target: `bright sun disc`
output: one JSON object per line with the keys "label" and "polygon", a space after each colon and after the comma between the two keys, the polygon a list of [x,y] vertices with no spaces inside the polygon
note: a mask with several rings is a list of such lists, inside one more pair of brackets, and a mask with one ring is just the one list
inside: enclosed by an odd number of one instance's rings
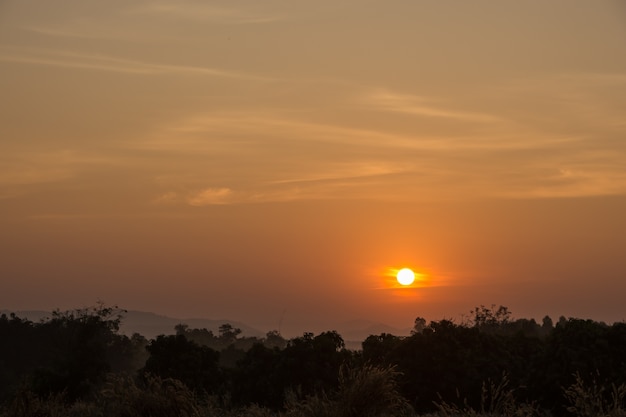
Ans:
{"label": "bright sun disc", "polygon": [[413,283],[415,279],[415,275],[413,271],[411,269],[407,268],[402,268],[404,269],[399,270],[396,276],[398,283],[405,286],[409,285]]}

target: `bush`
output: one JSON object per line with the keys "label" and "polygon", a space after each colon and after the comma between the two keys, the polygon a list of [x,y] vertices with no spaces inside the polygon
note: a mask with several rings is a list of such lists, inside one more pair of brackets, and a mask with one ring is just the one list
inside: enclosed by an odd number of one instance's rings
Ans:
{"label": "bush", "polygon": [[199,409],[193,392],[183,383],[175,379],[165,378],[165,379],[147,374],[139,385],[130,377],[117,375],[110,376],[100,393],[98,401],[101,405],[106,417],[132,417],[136,416],[157,417],[167,417],[171,416],[190,417],[200,416]]}
{"label": "bush", "polygon": [[538,410],[533,405],[524,403],[518,404],[515,398],[513,389],[508,386],[509,383],[507,374],[503,374],[502,378],[499,383],[490,380],[483,382],[481,391],[480,410],[475,410],[464,400],[462,406],[441,401],[435,403],[441,417],[455,417],[466,416],[470,417],[489,416],[526,417],[531,417],[539,414]]}
{"label": "bush", "polygon": [[293,393],[287,397],[286,408],[288,417],[375,417],[413,415],[412,409],[404,397],[398,392],[396,380],[399,374],[394,367],[379,367],[368,364],[358,368],[341,367],[339,378],[339,387],[334,396],[329,396],[324,392],[307,397],[299,402]]}

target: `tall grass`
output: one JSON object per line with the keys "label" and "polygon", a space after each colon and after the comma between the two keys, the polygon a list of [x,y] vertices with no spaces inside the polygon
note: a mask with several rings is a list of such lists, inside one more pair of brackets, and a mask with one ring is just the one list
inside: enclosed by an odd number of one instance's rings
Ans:
{"label": "tall grass", "polygon": [[[0,413],[0,417],[393,417],[416,417],[416,413],[404,397],[399,393],[396,381],[401,374],[393,367],[365,365],[354,368],[341,366],[338,389],[330,393],[322,392],[304,398],[295,391],[288,393],[283,411],[275,411],[252,404],[245,407],[235,408],[224,401],[218,402],[206,397],[199,397],[180,381],[148,375],[140,379],[119,375],[109,375],[104,385],[88,399],[71,403],[63,393],[40,398],[29,390],[21,390]],[[457,404],[440,401],[435,403],[437,410],[428,417],[530,417],[543,415],[533,404],[518,403],[515,398],[515,390],[509,387],[508,375],[504,374],[499,381],[488,380],[482,384],[480,406],[476,409],[460,398]],[[569,404],[566,410],[576,417],[626,417],[626,385],[602,385],[593,380],[586,383],[577,373],[574,383],[562,391]]]}
{"label": "tall grass", "polygon": [[164,379],[157,376],[147,375],[138,384],[134,379],[128,376],[110,376],[98,397],[98,402],[104,416],[119,417],[147,416],[152,417],[167,417],[171,416],[190,417],[201,417],[200,407],[194,393],[180,381],[168,378]]}
{"label": "tall grass", "polygon": [[593,378],[589,384],[585,383],[581,375],[577,373],[573,384],[564,390],[564,394],[570,405],[567,410],[576,416],[581,417],[595,417],[599,416],[608,417],[626,417],[626,385],[622,384],[618,386],[614,384],[610,384],[610,388],[600,384]]}
{"label": "tall grass", "polygon": [[293,393],[287,396],[286,407],[286,417],[371,417],[404,416],[415,415],[407,401],[397,390],[397,378],[400,374],[396,371],[395,367],[381,367],[368,364],[357,368],[350,368],[344,365],[340,369],[338,390],[332,394],[322,393],[299,400]]}
{"label": "tall grass", "polygon": [[412,410],[406,399],[398,392],[397,381],[400,374],[395,367],[382,367],[371,365],[364,365],[363,367],[357,368],[342,367],[339,376],[338,405],[341,417],[372,417],[392,415],[396,416],[412,414]]}
{"label": "tall grass", "polygon": [[521,417],[531,417],[540,415],[539,411],[533,404],[519,403],[515,400],[514,389],[510,388],[507,374],[505,372],[498,383],[490,379],[482,384],[481,393],[480,408],[477,410],[468,405],[467,401],[463,399],[463,405],[451,404],[441,400],[434,403],[438,410],[437,415],[441,417],[459,417],[463,416],[474,417],[500,416]]}
{"label": "tall grass", "polygon": [[71,403],[68,402],[67,397],[64,393],[54,394],[41,398],[29,390],[20,390],[7,407],[0,411],[0,416],[5,417],[101,417],[96,404],[82,401]]}

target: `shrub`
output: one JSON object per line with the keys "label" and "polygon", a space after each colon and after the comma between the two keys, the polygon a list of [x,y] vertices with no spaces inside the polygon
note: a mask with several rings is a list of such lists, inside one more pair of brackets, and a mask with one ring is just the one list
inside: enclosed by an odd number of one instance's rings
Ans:
{"label": "shrub", "polygon": [[131,377],[116,375],[109,376],[106,385],[101,391],[98,399],[105,416],[110,417],[134,417],[138,416],[153,417],[168,417],[172,416],[189,417],[200,417],[200,408],[191,389],[177,379],[163,378],[147,374],[143,379],[143,383],[138,385]]}
{"label": "shrub", "polygon": [[398,392],[396,380],[399,374],[394,367],[380,367],[367,364],[359,368],[349,368],[344,365],[340,368],[339,381],[339,386],[334,396],[329,397],[325,392],[307,397],[303,400],[297,402],[297,397],[293,393],[288,397],[286,402],[287,416],[292,417],[377,417],[411,415],[412,411],[410,406],[404,397]]}
{"label": "shrub", "polygon": [[539,414],[538,409],[531,404],[522,403],[518,405],[514,395],[514,389],[509,388],[508,374],[504,373],[499,383],[490,380],[483,382],[481,391],[480,410],[475,410],[464,400],[462,406],[447,403],[443,401],[435,402],[440,417],[457,417],[464,416],[473,417],[486,416],[529,417]]}

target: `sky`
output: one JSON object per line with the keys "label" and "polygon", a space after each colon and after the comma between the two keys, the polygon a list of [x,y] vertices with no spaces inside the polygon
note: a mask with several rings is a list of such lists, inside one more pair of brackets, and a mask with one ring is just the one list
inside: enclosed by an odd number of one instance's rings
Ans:
{"label": "sky", "polygon": [[[133,0],[88,1],[0,0],[0,306],[15,310],[85,307],[98,302],[173,316],[239,320],[264,330],[321,331],[358,318],[409,328],[416,317],[462,321],[475,306],[506,305],[516,318],[575,317],[613,322],[625,320],[626,266],[626,5],[620,1],[555,0],[499,1],[267,1]],[[392,274],[402,267],[412,268],[419,277],[413,285],[401,288]]]}

